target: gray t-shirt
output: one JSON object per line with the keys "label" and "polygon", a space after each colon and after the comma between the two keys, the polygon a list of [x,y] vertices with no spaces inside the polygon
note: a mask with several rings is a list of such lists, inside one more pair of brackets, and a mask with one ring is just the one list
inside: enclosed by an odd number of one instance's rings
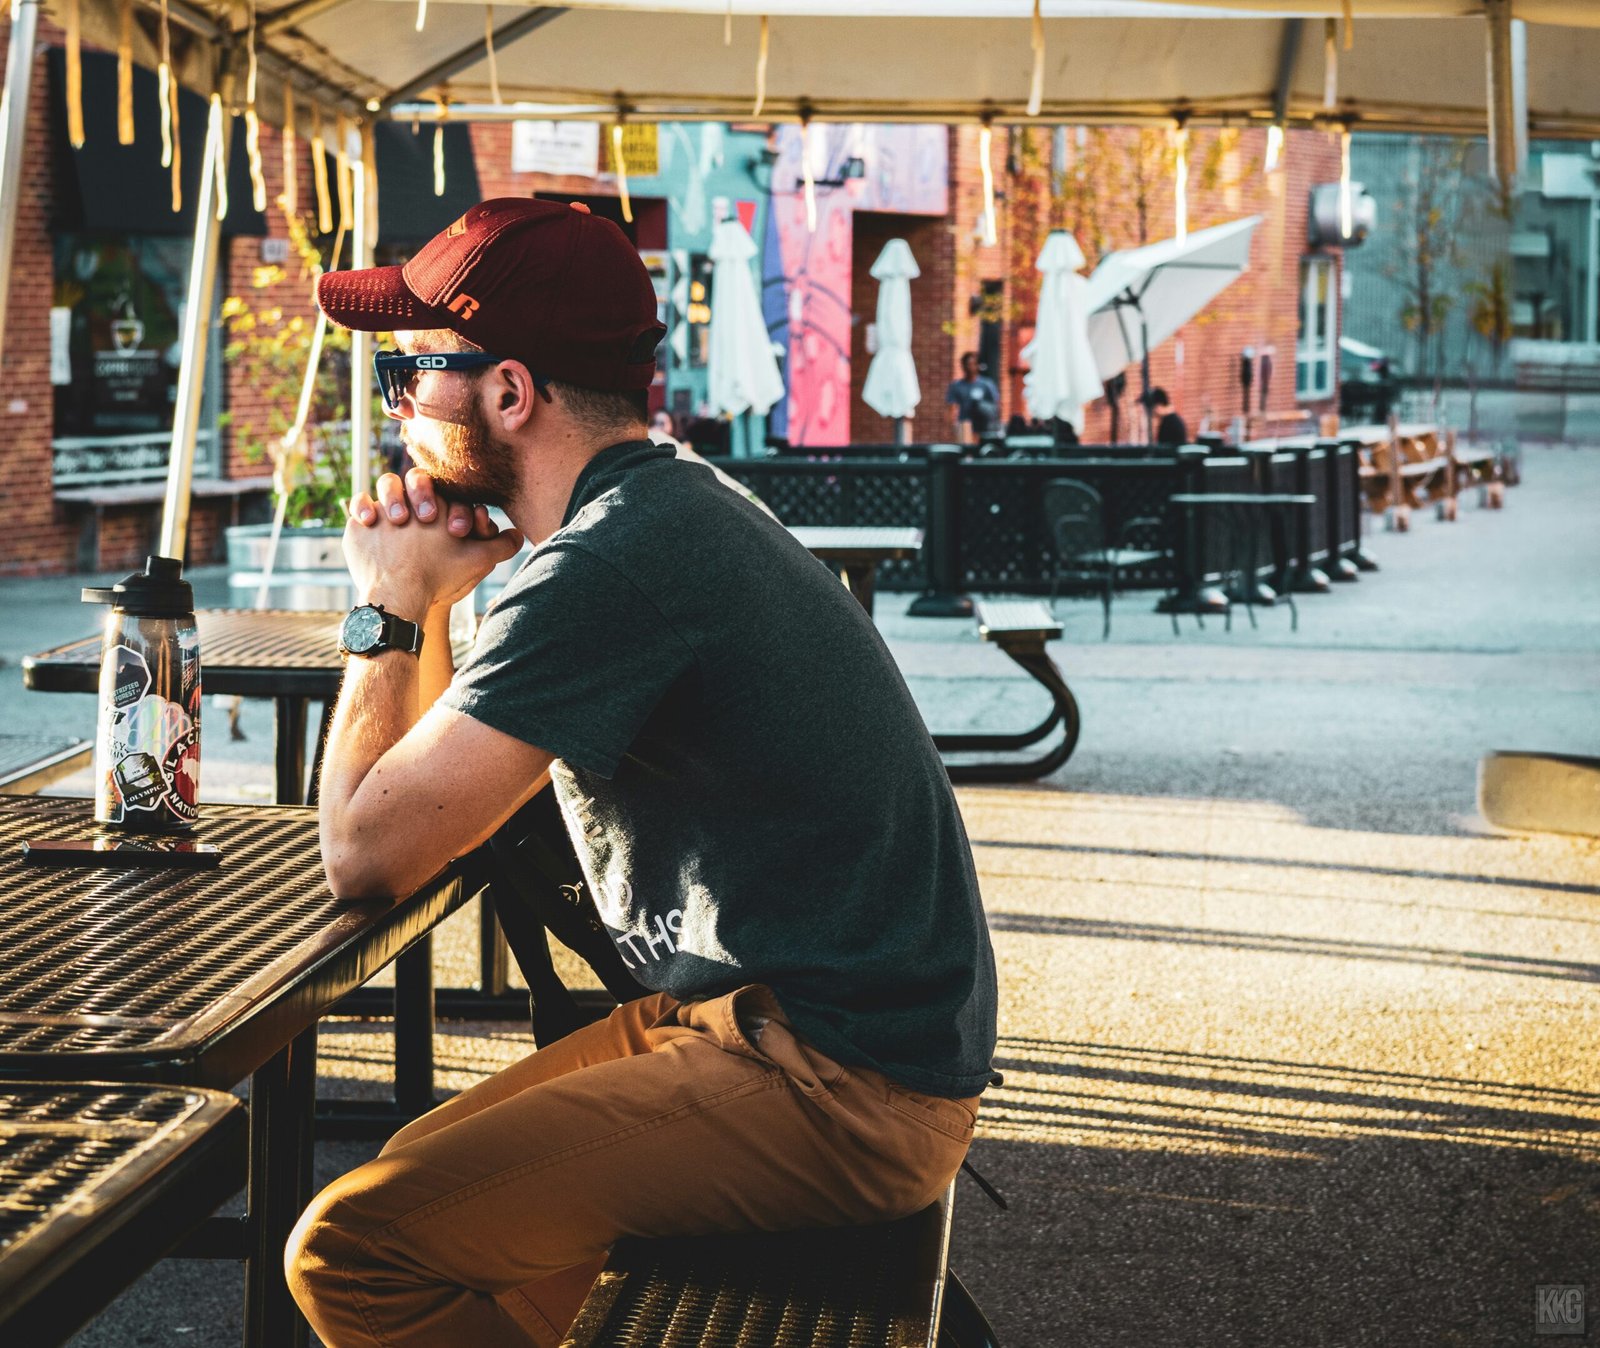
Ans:
{"label": "gray t-shirt", "polygon": [[769,984],[799,1033],[841,1063],[869,1065],[909,1088],[959,1099],[1000,1080],[990,1066],[996,1038],[996,972],[969,846],[946,773],[901,675],[872,622],[836,578],[773,519],[667,448],[631,441],[602,450],[579,476],[562,528],[532,553],[486,616],[471,657],[444,695],[445,704],[557,756],[551,779],[600,915],[638,981],[682,1000],[711,998],[752,982]]}

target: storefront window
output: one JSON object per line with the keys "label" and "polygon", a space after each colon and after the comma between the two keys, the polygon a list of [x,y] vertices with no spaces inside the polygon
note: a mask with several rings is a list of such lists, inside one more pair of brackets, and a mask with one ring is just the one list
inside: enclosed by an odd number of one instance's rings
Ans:
{"label": "storefront window", "polygon": [[1302,401],[1314,401],[1333,396],[1334,305],[1333,263],[1327,258],[1309,258],[1302,264],[1299,330],[1296,357],[1296,397]]}
{"label": "storefront window", "polygon": [[687,292],[687,303],[684,315],[688,331],[688,366],[692,369],[703,369],[709,364],[709,355],[712,287],[714,264],[706,254],[694,253],[689,258],[689,282]]}
{"label": "storefront window", "polygon": [[[54,478],[58,484],[142,480],[165,474],[174,411],[191,242],[187,237],[66,234],[56,236],[51,324],[51,376],[54,387]],[[214,314],[195,460],[198,474],[217,472],[217,417],[221,410],[221,331]]]}

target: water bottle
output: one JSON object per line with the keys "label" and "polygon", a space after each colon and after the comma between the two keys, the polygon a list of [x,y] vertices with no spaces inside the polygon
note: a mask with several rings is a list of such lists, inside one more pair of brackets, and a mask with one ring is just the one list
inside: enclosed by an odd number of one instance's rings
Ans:
{"label": "water bottle", "polygon": [[83,602],[112,605],[104,621],[97,738],[95,818],[102,825],[139,832],[165,832],[189,829],[196,820],[199,776],[201,685],[200,649],[191,584],[182,579],[179,559],[149,556],[143,572],[131,575],[110,588],[84,588]]}

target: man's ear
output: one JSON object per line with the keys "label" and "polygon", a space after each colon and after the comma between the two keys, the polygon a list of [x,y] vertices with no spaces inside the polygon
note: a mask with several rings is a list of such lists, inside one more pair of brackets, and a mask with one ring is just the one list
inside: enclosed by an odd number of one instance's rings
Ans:
{"label": "man's ear", "polygon": [[493,386],[494,406],[492,418],[498,420],[502,430],[508,434],[522,430],[533,415],[537,404],[541,401],[541,395],[527,367],[519,362],[508,360],[496,367]]}

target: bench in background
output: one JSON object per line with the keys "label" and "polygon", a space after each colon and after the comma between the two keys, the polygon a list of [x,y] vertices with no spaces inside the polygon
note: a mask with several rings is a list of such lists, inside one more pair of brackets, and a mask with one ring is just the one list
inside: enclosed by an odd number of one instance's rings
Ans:
{"label": "bench in background", "polygon": [[1013,601],[976,600],[975,611],[980,637],[993,642],[1051,694],[1051,708],[1045,719],[1028,731],[1008,734],[937,734],[932,738],[941,753],[1019,753],[1039,744],[1059,728],[1062,737],[1055,747],[1036,758],[995,760],[976,763],[946,764],[949,777],[955,783],[1010,782],[1039,779],[1065,764],[1076,746],[1080,725],[1078,705],[1061,672],[1046,651],[1046,642],[1060,638],[1063,629],[1044,603],[1033,600]]}
{"label": "bench in background", "polygon": [[88,762],[93,747],[90,741],[71,737],[7,734],[0,736],[0,792],[15,794],[34,794],[80,768]]}

